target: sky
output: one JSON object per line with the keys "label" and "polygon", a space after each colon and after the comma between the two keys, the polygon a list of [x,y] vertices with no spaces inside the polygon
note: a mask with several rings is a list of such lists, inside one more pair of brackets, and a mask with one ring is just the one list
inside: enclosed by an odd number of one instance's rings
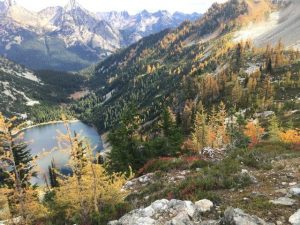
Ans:
{"label": "sky", "polygon": [[[91,11],[97,12],[114,11],[127,11],[131,13],[136,13],[141,11],[145,9],[151,12],[159,10],[167,10],[171,12],[179,11],[187,13],[198,12],[202,13],[206,11],[214,2],[224,2],[227,0],[77,0],[82,6]],[[67,4],[68,0],[16,0],[16,2],[26,8],[31,10],[38,11],[46,7],[51,6],[56,6],[60,5],[63,6]]]}

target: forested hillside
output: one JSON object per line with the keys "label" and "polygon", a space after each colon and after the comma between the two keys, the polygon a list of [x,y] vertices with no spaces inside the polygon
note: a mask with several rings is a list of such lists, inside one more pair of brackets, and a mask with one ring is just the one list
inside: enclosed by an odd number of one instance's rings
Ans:
{"label": "forested hillside", "polygon": [[138,104],[138,108],[142,111],[143,119],[145,121],[155,118],[161,111],[162,104],[171,105],[177,103],[182,104],[186,99],[185,95],[189,93],[179,93],[183,90],[181,86],[185,80],[196,75],[201,76],[207,73],[214,73],[223,59],[225,59],[230,42],[230,37],[225,35],[238,24],[234,21],[240,16],[247,13],[247,6],[244,2],[234,1],[230,1],[229,3],[221,5],[217,4],[213,5],[209,11],[199,20],[193,23],[186,22],[176,29],[162,32],[145,38],[128,48],[110,57],[98,65],[95,71],[94,77],[91,81],[91,85],[95,91],[95,95],[92,95],[82,101],[75,107],[75,111],[82,114],[84,119],[91,121],[98,126],[102,130],[110,128],[117,122],[125,106],[130,102]]}
{"label": "forested hillside", "polygon": [[[274,109],[284,99],[286,104],[296,98],[297,85],[284,87],[284,79],[290,79],[297,84],[299,77],[298,66],[299,52],[291,50],[287,50],[280,41],[274,46],[256,47],[251,40],[238,42],[232,40],[236,30],[249,22],[263,19],[262,15],[271,13],[272,9],[271,5],[264,0],[257,3],[232,0],[222,5],[214,4],[201,19],[193,23],[187,22],[176,29],[162,32],[145,38],[123,51],[108,58],[96,67],[91,83],[94,93],[80,102],[73,108],[76,112],[81,114],[83,119],[95,123],[100,130],[107,130],[115,125],[129,102],[136,104],[144,123],[153,120],[160,114],[164,106],[169,106],[177,113],[182,114],[186,105],[195,104],[201,100],[208,107],[221,101],[230,107],[236,107],[236,110],[244,109],[251,104],[251,112]],[[272,93],[264,93],[265,88],[269,83]],[[254,81],[255,88],[251,87]],[[268,103],[258,101],[270,101]]]}
{"label": "forested hillside", "polygon": [[[22,115],[23,119],[29,117],[34,120],[37,118],[46,121],[59,118],[62,111],[58,110],[61,103],[71,103],[70,95],[81,89],[85,79],[80,75],[63,72],[53,71],[32,71],[23,66],[17,64],[4,58],[0,58],[0,87],[1,97],[0,102],[1,110],[6,116],[11,115]],[[56,116],[50,116],[52,112],[56,112]]]}

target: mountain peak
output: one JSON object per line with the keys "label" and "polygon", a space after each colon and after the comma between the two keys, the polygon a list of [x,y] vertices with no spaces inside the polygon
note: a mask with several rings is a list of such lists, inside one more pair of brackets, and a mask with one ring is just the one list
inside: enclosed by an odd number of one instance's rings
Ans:
{"label": "mountain peak", "polygon": [[16,5],[16,4],[15,0],[6,0],[4,1],[7,7],[12,7],[10,6]]}
{"label": "mountain peak", "polygon": [[149,15],[150,14],[145,8],[143,11],[142,10],[140,14],[143,15]]}
{"label": "mountain peak", "polygon": [[79,8],[81,8],[80,4],[75,0],[69,0],[69,1],[65,7],[66,10],[69,11]]}
{"label": "mountain peak", "polygon": [[15,4],[16,6],[16,2],[13,0],[3,0],[5,1],[0,1],[0,13],[6,13],[10,7],[14,6]]}

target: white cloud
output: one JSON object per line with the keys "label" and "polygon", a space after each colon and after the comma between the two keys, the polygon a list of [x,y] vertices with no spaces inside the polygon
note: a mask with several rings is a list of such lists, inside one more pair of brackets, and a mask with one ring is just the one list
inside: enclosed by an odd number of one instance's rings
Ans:
{"label": "white cloud", "polygon": [[[173,12],[178,11],[190,13],[193,12],[204,12],[210,7],[213,2],[223,2],[227,0],[149,0],[88,0],[76,0],[86,8],[92,11],[110,11],[114,10],[117,11],[121,11],[125,10],[134,13],[138,12],[144,9],[151,11],[163,10],[167,10]],[[48,6],[52,6],[63,5],[67,4],[68,0],[16,0],[18,4],[22,5],[26,8],[37,11],[42,9]]]}

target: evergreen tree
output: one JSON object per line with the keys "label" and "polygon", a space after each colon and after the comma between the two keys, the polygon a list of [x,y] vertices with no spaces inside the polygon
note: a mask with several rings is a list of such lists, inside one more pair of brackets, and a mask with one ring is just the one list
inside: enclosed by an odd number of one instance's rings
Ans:
{"label": "evergreen tree", "polygon": [[55,159],[52,159],[51,164],[48,168],[49,177],[50,183],[50,185],[52,188],[57,187],[59,186],[57,178],[56,166],[54,160]]}
{"label": "evergreen tree", "polygon": [[272,59],[270,58],[269,57],[267,61],[266,72],[270,74],[270,72],[271,74],[273,70]]}
{"label": "evergreen tree", "polygon": [[139,169],[146,161],[146,157],[144,149],[143,149],[139,140],[138,130],[140,123],[140,119],[136,109],[132,106],[128,106],[128,108],[124,112],[121,119],[119,127],[111,131],[108,138],[111,145],[112,149],[108,156],[110,160],[109,164],[109,168],[113,171],[128,171],[130,166],[135,170]]}
{"label": "evergreen tree", "polygon": [[163,137],[162,142],[163,140],[163,146],[161,146],[162,151],[160,151],[159,156],[169,155],[176,155],[177,152],[180,151],[181,143],[182,145],[183,139],[182,132],[179,126],[177,126],[176,122],[176,118],[175,116],[169,107],[163,110],[162,117],[162,123]]}
{"label": "evergreen tree", "polygon": [[36,172],[33,172],[33,166],[34,168],[33,162],[33,158],[30,151],[25,143],[20,143],[16,144],[16,142],[13,142],[12,148],[16,165],[19,172],[20,178],[22,182],[22,187],[25,187],[23,188],[30,186],[30,179],[34,176],[36,176]]}

